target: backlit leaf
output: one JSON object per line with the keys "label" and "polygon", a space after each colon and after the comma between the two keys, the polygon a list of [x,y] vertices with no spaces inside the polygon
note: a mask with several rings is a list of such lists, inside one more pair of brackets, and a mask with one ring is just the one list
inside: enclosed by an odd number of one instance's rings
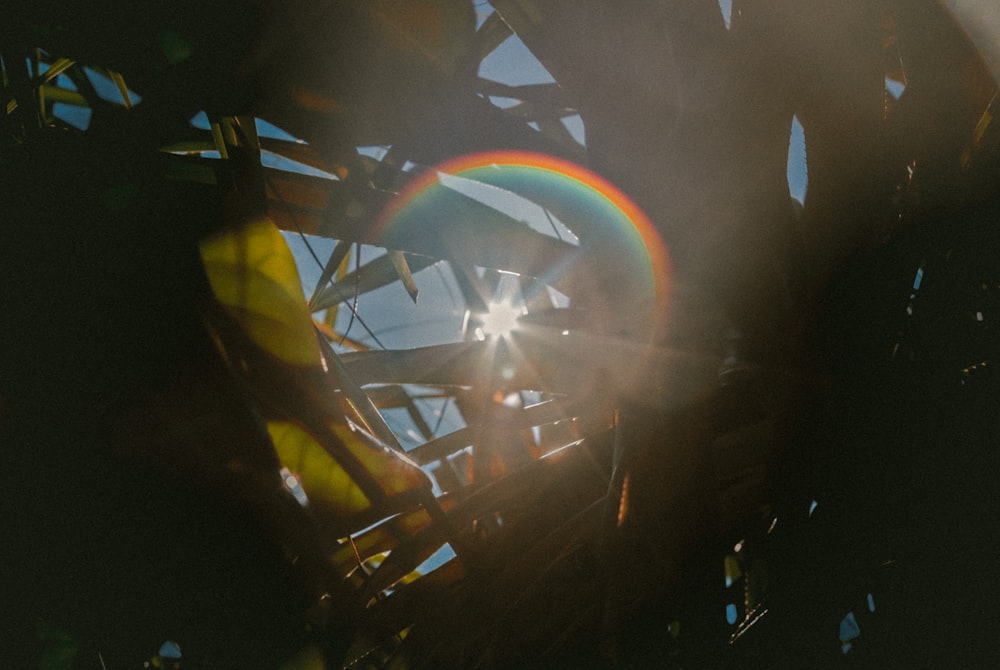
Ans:
{"label": "backlit leaf", "polygon": [[267,427],[282,465],[298,478],[310,501],[310,505],[316,505],[326,511],[331,511],[342,516],[350,516],[370,509],[371,503],[365,494],[333,456],[329,454],[315,438],[294,423],[282,421],[269,421]]}
{"label": "backlit leaf", "polygon": [[286,363],[303,366],[319,366],[320,356],[312,321],[306,308],[305,301],[293,256],[280,232],[269,220],[256,220],[237,230],[227,231],[203,242],[201,246],[202,259],[213,291],[217,299],[238,322],[254,342]]}
{"label": "backlit leaf", "polygon": [[387,446],[381,444],[372,436],[342,424],[335,424],[332,428],[348,451],[376,480],[384,493],[388,496],[396,496],[423,489],[429,491],[432,483],[417,464],[403,454]]}

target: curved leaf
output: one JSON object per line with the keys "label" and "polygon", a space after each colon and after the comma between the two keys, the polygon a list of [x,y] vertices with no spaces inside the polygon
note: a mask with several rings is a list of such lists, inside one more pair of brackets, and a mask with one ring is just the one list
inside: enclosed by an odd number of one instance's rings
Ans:
{"label": "curved leaf", "polygon": [[215,297],[237,321],[255,343],[286,363],[302,366],[319,366],[320,354],[293,256],[278,229],[269,220],[256,220],[235,231],[227,231],[201,243],[201,257]]}
{"label": "curved leaf", "polygon": [[282,465],[298,478],[309,499],[309,505],[342,517],[354,516],[371,508],[371,501],[335,458],[328,453],[316,439],[296,424],[284,421],[268,421],[267,428]]}
{"label": "curved leaf", "polygon": [[401,453],[387,446],[381,444],[373,437],[358,429],[340,424],[333,424],[332,430],[352,457],[372,476],[387,497],[393,497],[420,490],[431,491],[431,482],[418,465]]}

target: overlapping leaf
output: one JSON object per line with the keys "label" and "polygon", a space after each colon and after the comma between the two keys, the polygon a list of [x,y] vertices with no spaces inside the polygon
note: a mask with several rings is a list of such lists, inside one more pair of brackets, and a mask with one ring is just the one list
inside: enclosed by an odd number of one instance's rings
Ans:
{"label": "overlapping leaf", "polygon": [[314,366],[320,364],[320,355],[292,254],[277,228],[269,221],[259,219],[235,231],[228,231],[204,241],[201,246],[202,259],[213,291],[217,299],[239,323],[254,342],[284,362],[300,366]]}

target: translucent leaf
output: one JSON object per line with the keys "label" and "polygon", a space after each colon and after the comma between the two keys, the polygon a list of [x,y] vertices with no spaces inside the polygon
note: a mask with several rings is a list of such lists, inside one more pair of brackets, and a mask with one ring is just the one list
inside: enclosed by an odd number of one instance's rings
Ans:
{"label": "translucent leaf", "polygon": [[201,255],[212,289],[217,299],[236,320],[255,343],[284,362],[295,365],[311,366],[320,364],[320,356],[312,321],[307,310],[300,280],[292,254],[279,231],[269,220],[256,220],[238,230],[228,231],[207,240],[201,244]]}
{"label": "translucent leaf", "polygon": [[348,516],[364,512],[372,506],[370,500],[344,469],[319,443],[315,438],[294,423],[282,421],[269,421],[267,427],[282,465],[297,476],[311,503],[341,516]]}
{"label": "translucent leaf", "polygon": [[417,490],[431,490],[431,482],[418,465],[401,453],[379,443],[373,436],[341,424],[337,424],[332,427],[334,432],[349,452],[378,483],[385,495],[396,496]]}

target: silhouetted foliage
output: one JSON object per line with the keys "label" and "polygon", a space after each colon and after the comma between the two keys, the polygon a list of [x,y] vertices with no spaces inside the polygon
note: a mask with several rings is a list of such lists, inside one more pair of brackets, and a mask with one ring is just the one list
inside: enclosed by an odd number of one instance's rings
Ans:
{"label": "silhouetted foliage", "polygon": [[[568,0],[334,0],[330,2],[16,2],[0,11],[0,444],[3,448],[0,651],[9,667],[137,668],[168,639],[181,643],[184,668],[572,668],[993,667],[1000,591],[989,574],[996,550],[997,337],[1000,309],[995,54],[980,53],[945,4],[926,0],[743,3]],[[368,322],[386,286],[416,300],[435,271],[464,321],[454,341],[386,346]],[[540,84],[486,80],[480,67],[503,43],[519,45],[554,81]],[[791,128],[804,133],[804,197],[791,199],[788,178]],[[308,300],[286,241],[299,236],[321,276]],[[489,316],[503,298],[517,309],[492,333]]]}

